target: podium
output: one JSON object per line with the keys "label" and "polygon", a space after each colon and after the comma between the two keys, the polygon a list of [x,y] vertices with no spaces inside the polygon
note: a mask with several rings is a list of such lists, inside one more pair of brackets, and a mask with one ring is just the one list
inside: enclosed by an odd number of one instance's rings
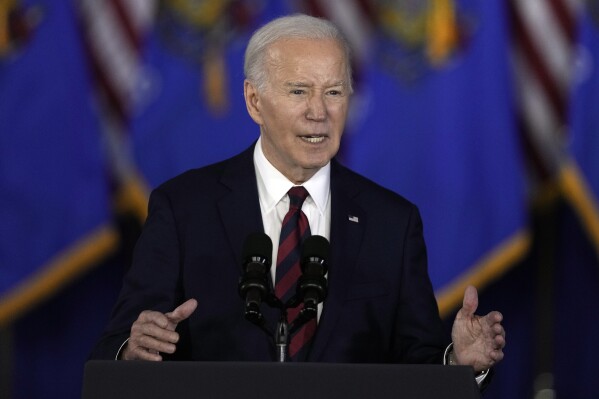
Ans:
{"label": "podium", "polygon": [[322,363],[265,363],[243,362],[154,362],[132,361],[88,361],[85,366],[82,399],[154,398],[203,399],[356,399],[412,398],[423,399],[433,398],[458,399],[481,398],[470,367],[433,365],[340,364]]}

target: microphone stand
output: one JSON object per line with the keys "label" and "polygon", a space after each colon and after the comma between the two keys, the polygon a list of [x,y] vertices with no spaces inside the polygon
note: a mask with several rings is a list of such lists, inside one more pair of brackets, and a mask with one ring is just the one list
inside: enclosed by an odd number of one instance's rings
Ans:
{"label": "microphone stand", "polygon": [[316,316],[316,308],[303,308],[297,318],[290,324],[288,323],[287,312],[288,308],[295,308],[301,304],[297,296],[293,296],[285,305],[280,307],[281,314],[275,334],[275,343],[277,350],[277,361],[282,363],[288,360],[289,341],[291,336],[305,324]]}
{"label": "microphone stand", "polygon": [[[327,293],[327,282],[324,276],[326,272],[326,258],[328,254],[328,241],[322,236],[312,236],[310,243],[307,257],[303,253],[302,275],[299,279],[295,294],[285,304],[274,294],[273,285],[265,283],[264,270],[257,270],[263,273],[258,273],[253,269],[246,272],[240,281],[239,286],[240,293],[246,298],[245,318],[263,330],[269,337],[273,338],[276,350],[276,358],[278,362],[283,363],[289,360],[289,343],[290,337],[309,321],[317,317],[317,304],[323,301]],[[265,319],[260,309],[262,298],[270,307],[279,309],[280,316],[274,332],[267,328]],[[288,309],[296,307],[303,303],[304,307],[300,310],[299,314],[290,325],[288,321]],[[250,304],[248,289],[260,289],[262,295],[258,298],[253,298]],[[251,261],[261,261],[261,258],[256,260]]]}
{"label": "microphone stand", "polygon": [[277,351],[277,361],[281,363],[287,362],[288,358],[288,345],[290,336],[289,333],[289,325],[287,319],[287,309],[281,309],[281,316],[277,325],[275,336],[275,344]]}
{"label": "microphone stand", "polygon": [[305,307],[290,325],[288,321],[288,309],[297,307],[302,303],[300,298],[296,294],[284,305],[273,293],[267,297],[266,302],[269,306],[280,309],[280,317],[274,333],[266,327],[265,319],[259,309],[253,308],[251,312],[246,310],[246,318],[265,332],[270,337],[274,339],[276,350],[276,361],[282,363],[287,362],[289,358],[289,342],[291,335],[300,329],[306,323],[316,316],[316,307]]}

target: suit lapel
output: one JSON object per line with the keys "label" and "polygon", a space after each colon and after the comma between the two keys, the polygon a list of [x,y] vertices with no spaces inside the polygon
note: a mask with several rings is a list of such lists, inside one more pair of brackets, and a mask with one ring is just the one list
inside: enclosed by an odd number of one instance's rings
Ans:
{"label": "suit lapel", "polygon": [[253,161],[253,152],[254,146],[251,147],[228,162],[221,177],[221,183],[228,188],[229,192],[218,201],[218,207],[221,219],[230,244],[231,249],[240,265],[242,246],[247,236],[251,233],[264,231],[260,208],[255,171]]}
{"label": "suit lapel", "polygon": [[311,351],[308,357],[308,361],[316,361],[320,360],[329,340],[333,338],[332,334],[341,312],[346,297],[349,284],[352,278],[356,260],[360,249],[365,228],[367,222],[365,211],[353,200],[360,190],[355,185],[346,169],[333,160],[331,167],[331,230],[330,234],[331,252],[331,258],[329,264],[329,271],[327,276],[329,292],[323,306],[323,310],[316,333]]}
{"label": "suit lapel", "polygon": [[[257,232],[265,232],[261,214],[255,169],[253,161],[254,145],[229,161],[221,177],[221,182],[230,191],[219,200],[218,207],[223,225],[233,253],[237,262],[237,271],[241,277],[242,249],[246,238],[249,234]],[[269,327],[273,332],[279,317],[279,312],[264,303],[261,309]]]}

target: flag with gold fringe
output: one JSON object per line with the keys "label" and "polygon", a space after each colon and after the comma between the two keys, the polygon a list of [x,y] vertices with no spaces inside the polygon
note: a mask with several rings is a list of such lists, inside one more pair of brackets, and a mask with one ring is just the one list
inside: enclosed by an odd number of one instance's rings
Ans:
{"label": "flag with gold fringe", "polygon": [[421,210],[429,256],[429,270],[443,316],[460,306],[465,286],[472,283],[481,288],[498,278],[527,254],[530,239],[527,228],[526,201],[522,156],[515,122],[506,16],[501,2],[467,2],[439,1],[435,2],[373,2],[370,15],[374,45],[359,77],[363,89],[358,88],[358,101],[352,109],[352,125],[348,127],[345,158],[350,165],[417,204]]}
{"label": "flag with gold fringe", "polygon": [[53,294],[97,262],[103,255],[116,247],[116,238],[108,224],[110,217],[110,200],[106,180],[101,139],[93,105],[89,97],[91,88],[73,7],[67,2],[21,4],[15,2],[4,14],[6,21],[0,60],[0,326],[9,323],[43,299]]}

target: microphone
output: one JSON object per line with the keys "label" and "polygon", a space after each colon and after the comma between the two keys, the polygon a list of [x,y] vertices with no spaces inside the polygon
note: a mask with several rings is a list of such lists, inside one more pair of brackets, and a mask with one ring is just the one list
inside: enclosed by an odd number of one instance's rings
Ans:
{"label": "microphone", "polygon": [[300,314],[308,320],[317,316],[317,305],[324,300],[327,294],[327,281],[325,277],[328,267],[327,263],[329,255],[329,243],[327,239],[318,235],[314,235],[307,238],[303,245],[301,259],[301,269],[303,273],[298,282],[297,289],[297,293],[303,300],[304,306]]}
{"label": "microphone", "polygon": [[245,240],[242,253],[242,265],[243,273],[239,280],[238,290],[240,295],[245,301],[245,317],[252,322],[256,324],[263,324],[264,319],[260,310],[261,303],[269,292],[269,287],[268,274],[272,260],[272,242],[268,235],[261,233],[251,233]]}

